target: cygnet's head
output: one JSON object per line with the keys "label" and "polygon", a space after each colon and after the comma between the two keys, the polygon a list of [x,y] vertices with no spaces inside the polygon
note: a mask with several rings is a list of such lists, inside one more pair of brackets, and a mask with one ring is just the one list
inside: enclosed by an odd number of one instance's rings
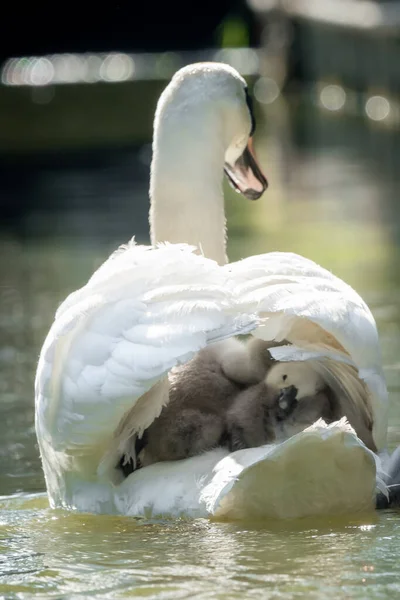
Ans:
{"label": "cygnet's head", "polygon": [[[166,131],[170,148],[189,141],[194,153],[194,141],[198,147],[208,144],[210,154],[215,150],[210,145],[218,145],[218,151],[224,151],[224,170],[235,190],[250,199],[258,199],[268,186],[267,181],[256,161],[252,147],[252,138],[255,128],[255,120],[246,82],[235,69],[226,64],[209,62],[191,64],[177,71],[159,99],[155,119],[155,139],[160,131]],[[210,140],[210,130],[215,138]]]}
{"label": "cygnet's head", "polygon": [[297,391],[296,397],[299,401],[301,398],[313,396],[322,390],[326,385],[324,380],[311,364],[307,361],[296,361],[292,362],[281,362],[273,365],[268,372],[265,379],[266,384],[280,390],[294,386]]}

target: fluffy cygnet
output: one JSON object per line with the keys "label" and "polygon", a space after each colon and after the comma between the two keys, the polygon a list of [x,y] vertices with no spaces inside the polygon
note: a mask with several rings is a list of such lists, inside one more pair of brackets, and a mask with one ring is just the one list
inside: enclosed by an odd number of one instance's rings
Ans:
{"label": "fluffy cygnet", "polygon": [[[194,456],[224,443],[226,432],[226,414],[234,398],[247,387],[261,381],[273,361],[268,351],[268,344],[255,339],[246,344],[236,339],[229,339],[203,349],[187,364],[174,370],[170,379],[169,401],[159,416],[146,431],[138,449],[140,465],[147,466],[155,462],[176,460]],[[270,347],[277,344],[271,343]]]}
{"label": "fluffy cygnet", "polygon": [[263,381],[241,392],[236,396],[227,412],[227,426],[229,446],[232,451],[245,448],[258,446],[275,441],[286,439],[299,432],[320,418],[328,422],[334,419],[334,412],[332,402],[332,396],[323,379],[307,362],[283,362],[274,364],[269,370]]}

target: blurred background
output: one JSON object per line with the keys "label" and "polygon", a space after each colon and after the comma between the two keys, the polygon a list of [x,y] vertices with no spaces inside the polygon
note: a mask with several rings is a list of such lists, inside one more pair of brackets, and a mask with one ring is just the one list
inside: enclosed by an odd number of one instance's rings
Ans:
{"label": "blurred background", "polygon": [[334,271],[357,289],[368,301],[379,324],[386,372],[392,396],[390,444],[400,443],[399,375],[400,275],[398,266],[400,242],[400,1],[350,0],[217,0],[211,2],[122,2],[100,5],[92,3],[27,4],[23,9],[15,3],[2,7],[3,42],[0,51],[0,411],[0,493],[44,490],[35,441],[33,421],[33,383],[38,354],[59,303],[69,292],[84,284],[91,273],[114,248],[134,235],[139,242],[148,243],[148,188],[153,116],[158,96],[175,71],[186,64],[204,59],[229,62],[246,77],[255,100],[257,153],[271,186],[259,202],[248,202],[226,185],[230,260],[275,249],[297,251]]}

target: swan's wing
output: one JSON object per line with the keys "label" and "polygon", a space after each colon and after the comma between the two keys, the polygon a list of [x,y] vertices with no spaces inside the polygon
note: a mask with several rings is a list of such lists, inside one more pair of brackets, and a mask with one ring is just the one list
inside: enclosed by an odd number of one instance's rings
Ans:
{"label": "swan's wing", "polygon": [[[325,357],[354,367],[368,388],[368,403],[373,414],[374,425],[373,434],[377,448],[383,448],[386,442],[388,399],[387,390],[382,368],[380,347],[375,321],[367,305],[351,287],[312,261],[295,254],[276,252],[249,258],[223,267],[226,275],[235,293],[238,311],[256,311],[263,320],[263,324],[254,335],[267,340],[288,340],[297,348],[275,349],[271,351],[279,360],[300,360],[311,358]],[[343,371],[350,372],[344,366]]]}
{"label": "swan's wing", "polygon": [[[42,451],[45,446],[53,452],[77,456],[93,453],[93,449],[98,449],[99,456],[110,443],[110,437],[123,417],[143,395],[160,382],[172,367],[187,361],[201,348],[211,342],[239,333],[248,331],[255,326],[251,318],[238,316],[232,309],[230,292],[221,285],[217,264],[193,253],[190,247],[183,245],[166,245],[151,249],[131,244],[110,258],[83,288],[69,296],[61,306],[41,352],[36,379],[36,424]],[[152,405],[143,418],[152,421],[161,409],[166,396],[161,393],[150,398]],[[144,422],[137,425],[139,431],[150,423]]]}

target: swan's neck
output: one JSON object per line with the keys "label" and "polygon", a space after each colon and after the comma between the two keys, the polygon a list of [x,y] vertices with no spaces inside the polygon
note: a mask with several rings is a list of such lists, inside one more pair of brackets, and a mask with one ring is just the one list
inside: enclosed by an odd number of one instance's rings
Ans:
{"label": "swan's neck", "polygon": [[226,248],[226,226],[222,185],[224,161],[224,147],[219,135],[220,128],[212,115],[204,115],[202,119],[196,119],[191,115],[185,115],[183,111],[176,111],[156,120],[153,145],[153,157],[151,171],[150,196],[151,201],[150,216],[151,243],[167,241],[173,243],[186,243],[199,247],[199,252],[221,264],[227,263]]}

